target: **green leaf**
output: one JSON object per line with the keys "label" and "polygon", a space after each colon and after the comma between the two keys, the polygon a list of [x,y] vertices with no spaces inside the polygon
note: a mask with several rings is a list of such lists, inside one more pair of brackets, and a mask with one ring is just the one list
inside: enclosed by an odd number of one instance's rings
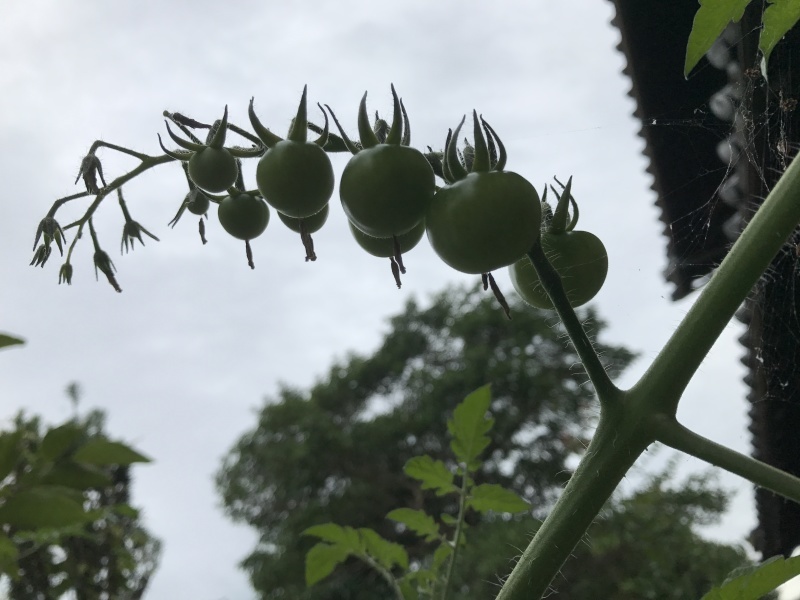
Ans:
{"label": "green leaf", "polygon": [[128,504],[116,504],[112,508],[115,513],[121,516],[130,518],[135,519],[139,517],[140,511],[133,507]]}
{"label": "green leaf", "polygon": [[388,570],[390,570],[395,566],[399,566],[404,570],[408,570],[409,562],[407,551],[400,545],[389,541],[381,537],[378,533],[371,529],[367,528],[360,528],[358,532],[363,540],[366,553],[374,558],[377,562]]}
{"label": "green leaf", "polygon": [[684,71],[685,78],[710,48],[730,22],[738,22],[743,15],[745,9],[751,0],[700,0],[700,6],[694,18],[692,29],[688,39]]}
{"label": "green leaf", "polygon": [[520,497],[514,492],[496,484],[482,484],[472,488],[471,495],[466,505],[482,513],[492,511],[496,512],[513,513],[527,511],[530,507],[529,503]]}
{"label": "green leaf", "polygon": [[458,521],[457,518],[447,513],[443,513],[440,515],[440,519],[444,524],[448,525],[455,526]]}
{"label": "green leaf", "polygon": [[16,337],[5,334],[0,334],[0,348],[15,345],[24,344],[24,340]]}
{"label": "green leaf", "polygon": [[777,44],[790,29],[795,26],[800,18],[800,3],[796,0],[769,0],[769,4],[763,14],[763,28],[760,35],[759,48],[763,54],[765,65],[768,61],[771,53]]}
{"label": "green leaf", "polygon": [[458,487],[453,484],[454,475],[441,460],[435,460],[428,455],[410,458],[404,467],[404,471],[408,476],[413,478],[422,482],[422,489],[434,489],[439,496],[458,491]]}
{"label": "green leaf", "polygon": [[796,576],[800,574],[800,557],[785,559],[780,555],[769,559],[759,565],[738,570],[736,575],[703,596],[701,600],[756,600]]}
{"label": "green leaf", "polygon": [[419,594],[412,578],[406,578],[398,582],[404,600],[419,600],[420,598]]}
{"label": "green leaf", "polygon": [[41,482],[45,484],[64,486],[78,490],[97,489],[105,488],[111,485],[112,481],[109,475],[93,465],[88,465],[71,462],[61,462],[56,464],[41,478]]}
{"label": "green leaf", "polygon": [[491,402],[491,395],[490,386],[486,385],[476,390],[470,394],[455,408],[452,419],[448,420],[448,429],[452,437],[451,448],[459,461],[467,464],[470,469],[474,469],[474,461],[490,443],[490,438],[485,435],[493,426],[494,420],[486,415]]}
{"label": "green leaf", "polygon": [[52,461],[64,455],[73,448],[85,433],[85,430],[74,423],[69,422],[49,430],[42,440],[39,450],[39,454],[45,461]]}
{"label": "green leaf", "polygon": [[0,508],[0,523],[6,523],[20,529],[56,528],[63,527],[87,521],[88,517],[80,503],[75,500],[71,490],[58,486],[49,486],[41,485],[18,492],[7,498],[4,504]]}
{"label": "green leaf", "polygon": [[0,436],[0,482],[8,476],[15,466],[19,457],[18,447],[18,443],[21,435],[19,431],[13,432],[3,432]]}
{"label": "green leaf", "polygon": [[139,462],[150,462],[151,460],[123,443],[116,442],[101,438],[96,438],[91,440],[77,450],[73,456],[73,459],[78,462],[97,465],[127,465]]}
{"label": "green leaf", "polygon": [[345,561],[349,555],[348,551],[340,545],[333,545],[325,543],[318,543],[310,549],[306,555],[305,573],[306,585],[310,587],[319,581],[331,574],[337,565]]}
{"label": "green leaf", "polygon": [[348,551],[359,555],[365,551],[365,546],[358,532],[351,527],[343,527],[333,523],[327,523],[309,527],[300,534],[304,535],[308,535],[317,537],[327,542],[340,546]]}
{"label": "green leaf", "polygon": [[0,575],[7,575],[13,579],[17,577],[18,565],[17,567],[18,550],[13,541],[6,535],[0,531]]}
{"label": "green leaf", "polygon": [[432,563],[432,570],[438,571],[445,562],[447,558],[451,556],[453,552],[453,547],[449,542],[442,543],[434,552]]}
{"label": "green leaf", "polygon": [[440,534],[439,526],[431,516],[421,510],[416,510],[408,508],[400,508],[392,511],[387,514],[387,518],[402,523],[420,536],[426,538],[427,542],[439,538]]}

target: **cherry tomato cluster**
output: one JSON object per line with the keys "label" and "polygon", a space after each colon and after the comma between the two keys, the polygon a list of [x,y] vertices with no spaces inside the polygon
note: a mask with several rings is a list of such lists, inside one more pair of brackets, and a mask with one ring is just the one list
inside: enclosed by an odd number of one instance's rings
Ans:
{"label": "cherry tomato cluster", "polygon": [[[447,134],[443,151],[424,154],[410,145],[410,125],[405,106],[392,85],[393,114],[391,124],[376,115],[371,123],[364,93],[357,114],[358,139],[352,141],[329,106],[317,104],[325,120],[322,128],[308,121],[306,87],[285,140],[263,125],[250,100],[248,114],[254,135],[229,123],[227,106],[220,120],[208,126],[176,113],[168,113],[167,132],[180,149],[170,151],[161,144],[166,158],[182,162],[190,189],[170,225],[174,226],[186,210],[200,217],[199,227],[202,241],[206,243],[204,219],[214,203],[221,227],[230,235],[245,242],[249,265],[254,267],[250,241],[264,233],[269,223],[271,208],[277,211],[280,222],[299,234],[309,262],[317,259],[311,235],[325,225],[336,181],[328,152],[352,153],[339,182],[340,200],[356,243],[372,256],[388,258],[397,287],[401,285],[400,275],[406,272],[403,255],[415,247],[425,234],[436,254],[448,265],[464,273],[482,275],[485,287],[491,286],[501,303],[506,306],[491,272],[508,266],[515,289],[531,306],[553,308],[549,298],[538,283],[538,275],[527,256],[539,243],[561,277],[569,299],[576,307],[592,298],[602,286],[608,266],[604,245],[591,233],[574,231],[578,211],[570,191],[571,181],[564,187],[554,214],[525,177],[506,169],[507,149],[493,128],[474,110],[472,116],[474,145],[458,146],[465,118]],[[101,195],[113,186],[106,186],[94,146],[80,168],[89,193]],[[242,182],[241,159],[257,157],[256,189],[247,190]],[[230,130],[254,142],[250,148],[224,145]],[[58,235],[44,236],[46,247],[37,249],[36,264],[43,264],[49,255],[49,242]],[[210,130],[203,144],[190,130],[199,128]],[[570,201],[574,208],[572,222],[565,224]],[[329,115],[333,120],[339,135],[330,132]],[[315,141],[308,141],[309,129],[320,135]],[[173,132],[170,122],[185,134],[185,138]],[[104,189],[97,187],[96,174],[103,180]]]}

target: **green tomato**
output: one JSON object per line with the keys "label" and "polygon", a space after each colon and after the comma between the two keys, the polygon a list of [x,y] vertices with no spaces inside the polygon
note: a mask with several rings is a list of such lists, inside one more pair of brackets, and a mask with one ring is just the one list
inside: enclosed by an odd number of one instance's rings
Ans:
{"label": "green tomato", "polygon": [[312,216],[320,211],[328,202],[333,192],[334,184],[334,175],[332,166],[327,154],[320,146],[314,143],[283,140],[268,149],[257,165],[256,178],[258,189],[269,204],[281,213],[298,219]]}
{"label": "green tomato", "polygon": [[[608,261],[606,250],[601,240],[591,233],[584,231],[573,231],[557,234],[542,233],[541,243],[544,253],[559,274],[568,298],[573,307],[581,306],[592,299],[601,289],[607,275]],[[526,255],[509,267],[509,273],[514,288],[524,301],[536,308],[553,309],[552,302],[542,286],[536,271]]]}
{"label": "green tomato", "polygon": [[270,212],[267,204],[262,198],[248,194],[239,192],[231,196],[226,196],[219,205],[218,214],[219,220],[225,231],[235,238],[243,240],[251,240],[262,234],[266,228],[270,217]]}
{"label": "green tomato", "polygon": [[471,172],[463,178],[438,190],[426,214],[426,223],[428,238],[435,252],[446,264],[459,271],[471,274],[483,274],[511,264],[529,251],[540,235],[541,209],[538,193],[528,181],[516,173],[507,171]]}
{"label": "green tomato", "polygon": [[[380,258],[395,257],[395,252],[394,241],[391,237],[387,238],[379,238],[371,236],[361,231],[351,222],[348,223],[352,234],[356,241],[367,253]],[[423,237],[425,230],[425,222],[421,221],[406,233],[397,236],[397,240],[399,244],[401,253],[406,253],[415,247]]]}
{"label": "green tomato", "polygon": [[185,199],[186,207],[191,213],[200,216],[206,214],[210,206],[210,200],[208,196],[199,189],[195,188],[188,193]]}
{"label": "green tomato", "polygon": [[379,144],[361,150],[352,157],[344,169],[339,188],[341,201],[348,219],[366,234],[385,238],[406,233],[422,220],[434,194],[435,186],[433,170],[423,154],[411,147],[393,144]]}
{"label": "green tomato", "polygon": [[314,233],[322,228],[327,220],[329,213],[329,204],[326,203],[320,211],[308,217],[301,219],[288,216],[279,211],[277,213],[280,220],[290,229],[301,234],[301,221],[306,233]]}
{"label": "green tomato", "polygon": [[188,174],[192,181],[199,187],[209,192],[216,193],[223,192],[235,184],[238,174],[238,168],[235,157],[225,148],[205,147],[192,155],[188,162]]}

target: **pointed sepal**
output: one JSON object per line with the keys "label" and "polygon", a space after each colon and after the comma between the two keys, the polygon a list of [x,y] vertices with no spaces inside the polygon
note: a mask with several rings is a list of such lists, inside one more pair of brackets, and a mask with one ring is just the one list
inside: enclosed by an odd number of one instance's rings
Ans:
{"label": "pointed sepal", "polygon": [[269,148],[281,141],[283,139],[272,132],[263,125],[256,115],[254,109],[254,98],[251,98],[248,111],[248,115],[253,128],[260,140]]}

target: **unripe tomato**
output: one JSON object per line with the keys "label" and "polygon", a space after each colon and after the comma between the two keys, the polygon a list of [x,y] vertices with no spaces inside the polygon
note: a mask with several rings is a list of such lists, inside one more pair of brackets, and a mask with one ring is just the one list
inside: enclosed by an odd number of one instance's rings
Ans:
{"label": "unripe tomato", "polygon": [[[277,213],[280,220],[290,229],[298,233],[314,233],[321,229],[327,220],[329,213],[329,204],[326,203],[320,211],[308,217],[301,219],[288,216],[278,211]],[[302,230],[301,228],[302,221]]]}
{"label": "unripe tomato", "polygon": [[204,147],[193,154],[188,162],[188,174],[192,181],[199,187],[209,192],[216,193],[223,192],[235,184],[238,174],[238,168],[235,157],[225,148]]}
{"label": "unripe tomato", "polygon": [[317,213],[328,203],[334,188],[334,175],[332,165],[325,151],[320,146],[309,142],[301,143],[286,139],[269,148],[258,164],[256,174],[257,186],[267,202],[279,212],[291,217],[298,218],[309,217]]}
{"label": "unripe tomato", "polygon": [[[348,223],[352,234],[359,246],[371,255],[382,258],[395,257],[395,244],[393,238],[377,238],[369,235],[361,231],[351,222]],[[425,232],[425,222],[421,221],[406,233],[396,236],[401,253],[405,254],[416,246],[422,238]]]}
{"label": "unripe tomato", "polygon": [[472,158],[464,166],[458,155],[457,144],[464,119],[447,138],[442,169],[447,185],[436,192],[425,218],[429,242],[437,254],[448,265],[462,272],[473,274],[487,274],[496,269],[511,264],[529,251],[540,235],[541,209],[538,193],[526,179],[516,173],[503,170],[506,162],[505,148],[493,129],[473,110],[474,148],[470,146],[463,156]]}
{"label": "unripe tomato", "polygon": [[438,190],[425,216],[428,238],[435,252],[448,266],[465,273],[482,274],[511,264],[525,254],[534,244],[540,233],[541,208],[538,193],[528,181],[516,173],[504,171],[471,172],[464,178]]}
{"label": "unripe tomato", "polygon": [[407,113],[392,85],[393,107],[392,125],[387,129],[387,122],[377,119],[375,130],[370,124],[366,104],[366,92],[359,106],[358,121],[360,145],[353,144],[331,111],[346,147],[354,154],[344,169],[339,188],[341,202],[348,219],[365,234],[380,238],[389,238],[406,233],[422,220],[435,192],[435,176],[431,165],[422,153],[410,146],[410,134]]}
{"label": "unripe tomato", "polygon": [[431,201],[435,187],[434,172],[423,154],[411,147],[391,144],[379,144],[369,148],[361,150],[350,159],[343,172],[339,188],[341,201],[348,219],[366,234],[385,238],[406,233],[422,220]]}
{"label": "unripe tomato", "polygon": [[218,214],[219,220],[226,232],[236,238],[243,240],[251,240],[262,234],[266,228],[270,217],[268,206],[262,198],[248,194],[239,192],[225,197],[219,205]]}
{"label": "unripe tomato", "polygon": [[210,206],[210,200],[206,194],[199,189],[195,188],[188,193],[185,198],[186,208],[193,214],[200,216],[206,214]]}
{"label": "unripe tomato", "polygon": [[[560,276],[564,288],[571,305],[576,308],[593,299],[602,287],[608,271],[608,260],[606,250],[600,239],[592,233],[584,231],[569,231],[556,234],[542,233],[541,243],[544,253]],[[537,308],[553,309],[553,305],[543,287],[535,270],[528,257],[526,255],[509,267],[509,274],[514,288],[524,301]]]}

